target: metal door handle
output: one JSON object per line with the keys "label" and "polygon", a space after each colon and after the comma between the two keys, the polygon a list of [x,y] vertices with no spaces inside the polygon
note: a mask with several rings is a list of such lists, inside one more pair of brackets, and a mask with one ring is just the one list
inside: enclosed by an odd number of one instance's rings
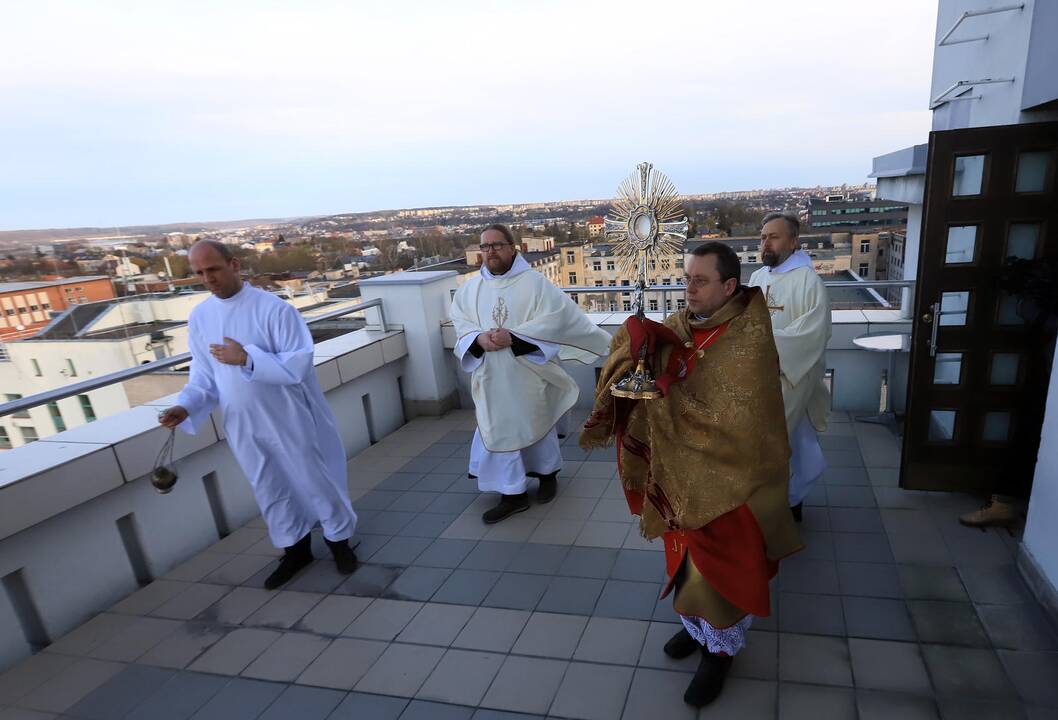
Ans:
{"label": "metal door handle", "polygon": [[935,357],[937,350],[937,337],[941,314],[939,301],[930,305],[931,313],[924,314],[922,318],[923,322],[931,325],[931,332],[929,344],[930,352],[930,357]]}

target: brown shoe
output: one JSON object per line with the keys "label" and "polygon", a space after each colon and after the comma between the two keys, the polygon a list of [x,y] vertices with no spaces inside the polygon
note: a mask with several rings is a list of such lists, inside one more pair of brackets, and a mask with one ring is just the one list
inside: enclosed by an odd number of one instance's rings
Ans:
{"label": "brown shoe", "polygon": [[991,499],[980,509],[959,516],[959,522],[966,526],[982,528],[991,527],[1008,527],[1016,523],[1019,518],[1019,513],[1013,504],[1004,501],[997,495],[992,495]]}

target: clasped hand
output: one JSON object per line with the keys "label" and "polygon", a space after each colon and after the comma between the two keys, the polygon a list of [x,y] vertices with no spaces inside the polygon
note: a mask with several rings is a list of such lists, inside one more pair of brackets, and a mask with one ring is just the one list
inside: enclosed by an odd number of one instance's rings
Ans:
{"label": "clasped hand", "polygon": [[479,334],[477,338],[477,343],[485,352],[493,352],[509,348],[513,345],[513,338],[508,330],[501,328],[496,328]]}
{"label": "clasped hand", "polygon": [[247,354],[243,346],[238,342],[225,336],[223,344],[210,344],[209,349],[212,356],[218,361],[224,364],[240,366],[246,365],[247,359]]}

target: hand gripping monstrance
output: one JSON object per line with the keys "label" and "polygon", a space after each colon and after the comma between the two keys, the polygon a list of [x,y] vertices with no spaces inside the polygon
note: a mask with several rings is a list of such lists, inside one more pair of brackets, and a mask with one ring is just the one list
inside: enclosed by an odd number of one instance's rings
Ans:
{"label": "hand gripping monstrance", "polygon": [[[681,254],[688,230],[688,223],[674,185],[664,174],[654,170],[652,164],[644,162],[637,165],[637,171],[624,180],[620,186],[612,213],[605,218],[604,233],[607,239],[614,241],[614,253],[619,257],[621,273],[636,280],[633,295],[634,318],[641,324],[647,324],[644,308],[644,295],[647,285],[647,266],[663,271],[673,267],[675,258]],[[644,341],[639,347],[636,368],[610,386],[613,396],[636,399],[655,399],[662,396],[656,385],[654,373],[648,362],[648,344]]]}

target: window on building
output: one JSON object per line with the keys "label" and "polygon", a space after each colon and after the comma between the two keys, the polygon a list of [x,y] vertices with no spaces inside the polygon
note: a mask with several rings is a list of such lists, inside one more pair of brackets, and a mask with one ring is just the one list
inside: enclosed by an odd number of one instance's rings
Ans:
{"label": "window on building", "polygon": [[631,301],[629,300],[626,300],[622,301],[622,307],[623,311],[627,312],[631,311]]}
{"label": "window on building", "polygon": [[575,253],[572,251],[568,251],[566,254],[566,262],[571,264],[575,262]]}
{"label": "window on building", "polygon": [[649,300],[648,302],[648,306],[650,311],[657,311],[658,309],[658,301],[656,300]]}
{"label": "window on building", "polygon": [[594,261],[592,266],[594,271],[601,271],[602,267],[601,261]]}
{"label": "window on building", "polygon": [[83,292],[83,287],[79,286],[77,286],[76,288],[75,286],[75,291],[81,293],[79,292]]}
{"label": "window on building", "polygon": [[862,277],[866,277],[869,273],[869,263],[860,263],[858,269],[858,274]]}
{"label": "window on building", "polygon": [[62,432],[66,430],[66,426],[57,403],[54,401],[48,403],[47,406],[50,413],[57,432]]}
{"label": "window on building", "polygon": [[576,293],[571,293],[570,296],[571,300],[575,303],[578,303],[579,299],[578,294]]}
{"label": "window on building", "polygon": [[670,299],[666,301],[666,310],[668,311],[672,311],[673,307],[673,301]]}
{"label": "window on building", "polygon": [[756,263],[757,261],[757,256],[755,255],[749,255],[747,258],[747,262],[752,263]]}
{"label": "window on building", "polygon": [[68,358],[66,359],[67,369],[70,377],[76,377],[77,373],[76,368],[72,359]]}
{"label": "window on building", "polygon": [[614,313],[617,309],[617,303],[615,302],[610,302],[609,305],[609,310]]}
{"label": "window on building", "polygon": [[574,272],[568,272],[568,280],[571,285],[576,285],[577,281],[577,274]]}
{"label": "window on building", "polygon": [[611,271],[616,269],[615,268],[615,261],[610,260],[606,262],[606,269]]}
{"label": "window on building", "polygon": [[609,279],[608,285],[611,287],[615,287],[616,285],[616,280],[611,279],[610,281]]}
{"label": "window on building", "polygon": [[686,306],[686,300],[682,298],[678,299],[677,299],[676,303],[677,309],[683,310]]}
{"label": "window on building", "polygon": [[8,449],[12,448],[11,441],[6,428],[0,427],[0,449]]}
{"label": "window on building", "polygon": [[72,294],[74,289],[67,287],[63,289],[66,294]]}
{"label": "window on building", "polygon": [[19,431],[21,432],[24,443],[30,443],[40,439],[34,426],[18,426]]}
{"label": "window on building", "polygon": [[15,315],[16,311],[12,308],[8,308],[4,310],[7,316],[11,316]]}
{"label": "window on building", "polygon": [[676,268],[679,269],[683,269],[684,267],[684,260],[681,258],[676,261]]}
{"label": "window on building", "polygon": [[35,312],[39,311],[39,306],[34,304],[35,305],[30,305],[29,308],[30,312]]}
{"label": "window on building", "polygon": [[621,285],[624,286],[629,286],[630,284],[630,280],[626,279],[622,279],[621,281]]}
{"label": "window on building", "polygon": [[85,416],[86,422],[91,422],[95,420],[96,416],[89,397],[88,395],[77,395],[78,399]]}
{"label": "window on building", "polygon": [[[29,418],[30,416],[28,410],[21,410],[13,415],[12,417],[17,418]],[[20,394],[12,394],[10,393],[6,395],[7,402],[10,402],[22,399],[23,396]]]}
{"label": "window on building", "polygon": [[43,302],[41,305],[42,309],[46,310],[50,310],[51,306],[49,302]]}
{"label": "window on building", "polygon": [[862,240],[860,244],[860,253],[869,253],[871,249],[871,244],[869,240]]}
{"label": "window on building", "polygon": [[31,359],[31,363],[35,376],[40,377],[42,376],[42,372],[39,363],[36,359]]}
{"label": "window on building", "polygon": [[604,283],[600,280],[596,280],[595,283],[595,287],[603,287]]}

